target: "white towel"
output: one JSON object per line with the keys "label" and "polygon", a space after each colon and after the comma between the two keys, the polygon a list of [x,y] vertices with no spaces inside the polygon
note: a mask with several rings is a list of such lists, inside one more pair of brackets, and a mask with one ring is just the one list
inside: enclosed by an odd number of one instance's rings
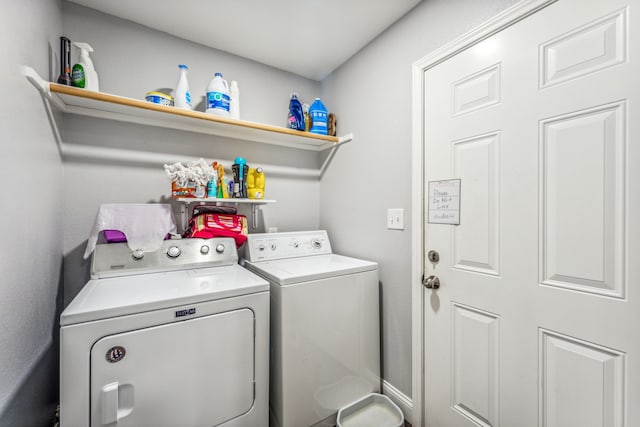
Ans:
{"label": "white towel", "polygon": [[132,250],[141,249],[146,252],[152,252],[159,249],[166,235],[177,231],[170,204],[102,204],[99,208],[93,228],[88,240],[84,258],[88,258],[95,248],[100,230],[119,230],[126,235],[128,247]]}

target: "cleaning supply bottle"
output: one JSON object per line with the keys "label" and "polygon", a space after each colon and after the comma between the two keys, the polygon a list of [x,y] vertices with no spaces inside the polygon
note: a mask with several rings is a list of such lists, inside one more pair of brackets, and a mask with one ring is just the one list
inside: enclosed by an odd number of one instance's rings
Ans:
{"label": "cleaning supply bottle", "polygon": [[302,105],[304,117],[304,130],[305,132],[309,132],[311,127],[311,119],[309,113],[309,105],[305,103]]}
{"label": "cleaning supply bottle", "polygon": [[247,198],[246,177],[247,179],[248,166],[245,159],[241,157],[236,157],[232,166],[232,170],[234,178],[233,198]]}
{"label": "cleaning supply bottle", "polygon": [[292,93],[290,98],[288,118],[287,125],[288,128],[296,130],[304,131],[305,128],[304,123],[304,115],[301,103],[298,98],[297,93]]}
{"label": "cleaning supply bottle", "polygon": [[218,176],[218,181],[217,198],[229,198],[228,187],[228,182],[225,173],[224,168],[222,164],[217,164]]}
{"label": "cleaning supply bottle", "polygon": [[327,135],[328,131],[328,113],[326,108],[320,99],[321,98],[316,98],[309,108],[309,113],[311,120],[311,127],[310,132],[318,134]]}
{"label": "cleaning supply bottle", "polygon": [[176,107],[185,109],[192,110],[191,99],[187,77],[188,66],[184,64],[179,65],[180,72],[179,79],[175,90],[174,105]]}
{"label": "cleaning supply bottle", "polygon": [[217,72],[207,87],[207,104],[206,113],[208,113],[223,116],[229,116],[230,100],[230,94],[228,84],[224,79],[222,73]]}
{"label": "cleaning supply bottle", "polygon": [[70,56],[70,39],[66,37],[62,36],[60,39],[60,73],[57,79],[57,83],[70,86],[72,85],[71,75]]}
{"label": "cleaning supply bottle", "polygon": [[232,80],[230,86],[230,117],[234,119],[240,119],[240,93],[237,81]]}
{"label": "cleaning supply bottle", "polygon": [[247,197],[250,199],[263,199],[265,194],[265,178],[264,174],[263,169],[258,167],[259,168],[250,168],[247,175]]}
{"label": "cleaning supply bottle", "polygon": [[93,51],[92,47],[87,43],[75,42],[72,44],[80,50],[80,55],[79,62],[73,66],[71,76],[72,84],[77,87],[84,88],[88,90],[98,92],[99,90],[99,85],[98,76],[91,59],[88,54]]}

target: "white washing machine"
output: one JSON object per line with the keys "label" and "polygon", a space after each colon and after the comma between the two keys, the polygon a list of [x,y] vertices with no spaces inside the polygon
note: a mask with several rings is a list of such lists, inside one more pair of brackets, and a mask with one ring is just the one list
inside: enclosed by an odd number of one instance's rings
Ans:
{"label": "white washing machine", "polygon": [[269,286],[266,281],[239,266],[234,239],[211,239],[190,239],[165,241],[161,249],[150,253],[132,252],[125,243],[97,245],[92,262],[92,278],[61,314],[61,427],[107,426],[128,427],[224,426],[229,427],[268,427]]}
{"label": "white washing machine", "polygon": [[270,403],[271,427],[301,427],[320,425],[335,426],[337,410],[380,388],[380,352],[378,267],[376,263],[333,254],[326,230],[288,233],[250,234],[247,242],[245,267],[269,280],[271,293],[271,350]]}

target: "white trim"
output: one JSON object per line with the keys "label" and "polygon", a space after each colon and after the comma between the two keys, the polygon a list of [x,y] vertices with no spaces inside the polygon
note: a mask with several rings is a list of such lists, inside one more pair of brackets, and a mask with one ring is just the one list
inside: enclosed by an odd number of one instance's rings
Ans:
{"label": "white trim", "polygon": [[384,379],[382,382],[382,393],[387,396],[400,408],[404,415],[405,420],[413,424],[413,420],[412,416],[413,412],[413,404],[412,400],[398,389]]}
{"label": "white trim", "polygon": [[423,76],[427,70],[475,44],[495,34],[558,0],[523,0],[472,30],[457,38],[415,62],[412,67],[412,231],[411,279],[412,287],[412,370],[413,426],[420,427],[424,425],[424,320],[424,289],[421,284],[423,247],[424,225],[424,150],[423,146],[424,134],[424,83]]}

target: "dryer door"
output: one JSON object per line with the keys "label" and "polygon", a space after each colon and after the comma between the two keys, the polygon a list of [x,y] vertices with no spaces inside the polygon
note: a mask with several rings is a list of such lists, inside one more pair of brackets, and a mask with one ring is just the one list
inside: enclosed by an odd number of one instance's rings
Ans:
{"label": "dryer door", "polygon": [[217,425],[249,411],[254,402],[254,314],[249,308],[102,337],[91,348],[91,426],[145,427],[206,426]]}

